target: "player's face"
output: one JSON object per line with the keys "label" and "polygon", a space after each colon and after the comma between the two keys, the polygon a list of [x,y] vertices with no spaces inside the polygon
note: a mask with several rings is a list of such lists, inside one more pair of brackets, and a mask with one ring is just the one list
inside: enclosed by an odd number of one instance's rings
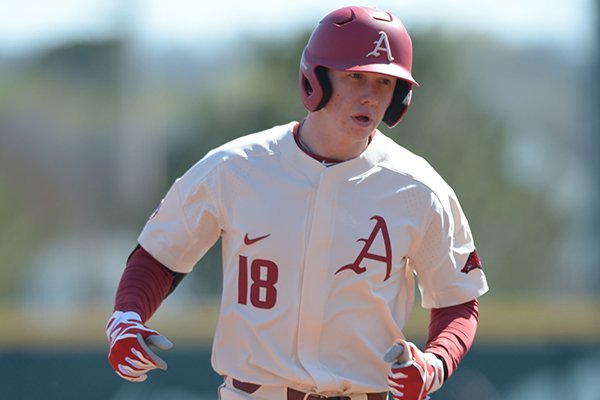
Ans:
{"label": "player's face", "polygon": [[349,72],[329,69],[328,76],[332,85],[332,96],[323,108],[317,111],[309,113],[300,134],[302,141],[315,153],[321,156],[341,160],[346,160],[356,157],[364,151],[367,145],[369,136],[380,124],[392,98],[396,82],[396,78],[381,74],[365,72]]}
{"label": "player's face", "polygon": [[381,74],[369,72],[350,72],[334,70],[329,70],[329,75],[332,85],[333,93],[332,97],[325,107],[326,112],[339,129],[349,135],[357,135],[356,138],[369,136],[374,129],[380,124],[392,98],[396,82],[396,78]]}

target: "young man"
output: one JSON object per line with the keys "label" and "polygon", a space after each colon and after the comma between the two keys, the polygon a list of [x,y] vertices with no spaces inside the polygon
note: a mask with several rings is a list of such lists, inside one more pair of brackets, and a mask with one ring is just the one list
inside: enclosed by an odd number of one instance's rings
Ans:
{"label": "young man", "polygon": [[[214,369],[225,378],[218,394],[222,400],[385,399],[420,400],[439,388],[455,369],[473,342],[478,320],[478,297],[488,290],[468,224],[453,191],[423,159],[416,156],[376,130],[381,121],[394,127],[409,107],[412,85],[412,40],[399,20],[388,12],[362,7],[345,7],[328,14],[316,27],[302,55],[300,70],[300,92],[308,113],[303,120],[242,137],[213,150],[175,182],[139,236],[139,245],[129,258],[117,292],[115,310],[106,328],[110,343],[109,360],[118,375],[131,381],[144,381],[147,371],[167,366],[147,345],[168,349],[171,342],[145,325],[164,299],[220,237],[223,245],[223,289],[220,314],[214,338],[212,362]],[[429,335],[423,351],[404,339],[402,331],[413,304],[414,274],[418,277],[423,306],[431,309]]]}

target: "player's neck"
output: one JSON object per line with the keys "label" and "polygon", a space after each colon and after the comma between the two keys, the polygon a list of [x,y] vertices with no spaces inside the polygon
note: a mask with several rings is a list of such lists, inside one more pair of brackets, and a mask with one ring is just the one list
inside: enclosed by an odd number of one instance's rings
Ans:
{"label": "player's neck", "polygon": [[368,137],[363,140],[348,140],[344,133],[321,124],[309,116],[301,122],[298,133],[298,138],[302,146],[309,152],[323,158],[345,161],[358,157],[364,151],[368,145],[369,141]]}

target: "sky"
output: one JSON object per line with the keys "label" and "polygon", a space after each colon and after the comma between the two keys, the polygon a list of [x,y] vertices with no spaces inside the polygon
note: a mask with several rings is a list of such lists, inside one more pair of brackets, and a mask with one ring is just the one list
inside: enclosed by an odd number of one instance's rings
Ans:
{"label": "sky", "polygon": [[[354,2],[331,0],[297,0],[285,2],[281,0],[223,0],[217,1],[187,0],[0,0],[0,54],[16,55],[24,54],[65,41],[109,36],[125,28],[144,44],[195,48],[207,44],[226,46],[229,39],[241,39],[245,34],[280,36],[313,28],[321,17],[334,9]],[[400,17],[408,29],[433,28],[484,33],[514,44],[540,44],[560,47],[580,56],[584,56],[594,50],[595,20],[594,0],[505,0],[501,1],[483,0],[370,0],[366,5],[373,5],[391,12]]]}

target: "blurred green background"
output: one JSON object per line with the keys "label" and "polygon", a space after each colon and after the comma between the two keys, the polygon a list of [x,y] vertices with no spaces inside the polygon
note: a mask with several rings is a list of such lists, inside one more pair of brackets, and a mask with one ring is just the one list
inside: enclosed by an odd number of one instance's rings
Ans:
{"label": "blurred green background", "polygon": [[[299,57],[313,27],[322,15],[347,3],[336,1],[298,3],[227,1],[208,5],[187,1],[161,2],[140,0],[131,2],[62,0],[53,2],[27,1],[0,4],[0,377],[0,391],[6,399],[214,399],[219,380],[210,367],[210,342],[217,313],[221,285],[219,245],[209,252],[150,322],[178,345],[168,356],[169,372],[153,374],[148,382],[137,386],[120,381],[107,364],[104,330],[121,272],[142,226],[172,182],[210,149],[235,137],[301,118],[306,114],[299,99],[297,77]],[[381,1],[375,4],[400,16],[414,39],[414,76],[419,82],[408,114],[395,129],[380,128],[405,147],[427,158],[454,188],[469,219],[492,291],[481,298],[481,317],[477,340],[462,367],[434,399],[600,399],[600,269],[600,215],[597,203],[600,186],[600,65],[598,53],[600,2],[591,0],[489,4],[414,0],[405,2]],[[426,336],[428,312],[416,306],[406,334],[420,344]]]}

